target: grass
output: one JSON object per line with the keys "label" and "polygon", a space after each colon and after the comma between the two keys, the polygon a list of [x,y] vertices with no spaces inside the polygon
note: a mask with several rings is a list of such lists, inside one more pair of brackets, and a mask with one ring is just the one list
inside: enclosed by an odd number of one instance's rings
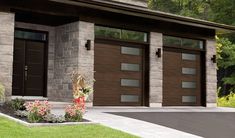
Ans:
{"label": "grass", "polygon": [[62,126],[42,127],[27,127],[10,120],[2,117],[0,117],[0,137],[3,138],[54,138],[136,138],[138,137],[123,132],[99,125],[82,125],[66,126]]}
{"label": "grass", "polygon": [[231,107],[235,108],[235,94],[233,93],[232,93],[227,96],[221,97],[217,99],[217,102],[218,106],[223,107]]}

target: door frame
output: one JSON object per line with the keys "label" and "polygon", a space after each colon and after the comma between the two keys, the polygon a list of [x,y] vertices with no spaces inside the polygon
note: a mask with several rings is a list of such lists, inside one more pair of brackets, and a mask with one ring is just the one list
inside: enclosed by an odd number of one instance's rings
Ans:
{"label": "door frame", "polygon": [[[46,97],[47,97],[47,89],[48,73],[48,51],[49,39],[48,41],[49,37],[49,32],[45,31],[37,30],[28,29],[16,27],[15,30],[25,31],[30,32],[42,33],[46,34],[46,40],[44,41],[40,40],[36,40],[21,38],[15,38],[14,36],[14,42],[15,40],[15,39],[29,41],[37,42],[41,42],[44,43],[44,72],[43,77],[44,77],[43,81],[44,79],[43,84],[43,95],[41,96]],[[24,86],[23,91],[24,91],[25,91],[25,84],[23,84],[23,88]],[[23,93],[23,95],[21,96],[25,96],[24,94],[26,93],[24,92]],[[23,71],[23,75],[24,77],[24,73]],[[14,49],[14,44],[13,47]],[[13,75],[12,76],[13,78]]]}
{"label": "door frame", "polygon": [[[168,51],[177,52],[188,51],[192,53],[198,53],[200,56],[200,66],[201,64],[200,70],[201,68],[200,80],[201,86],[200,91],[201,99],[200,103],[201,105],[199,106],[206,106],[206,94],[207,96],[206,91],[206,52],[203,48],[203,50],[191,48],[186,48],[175,46],[169,46],[163,45],[163,51]],[[203,41],[204,49],[206,46],[205,41]],[[165,62],[164,59],[163,62]],[[197,106],[199,105],[194,105]],[[193,104],[192,106],[194,106]],[[163,91],[164,93],[164,90]]]}
{"label": "door frame", "polygon": [[124,46],[126,45],[130,47],[143,47],[142,63],[142,91],[141,106],[149,106],[149,43],[147,42],[142,42],[130,41],[124,40],[126,41],[120,40],[107,38],[103,38],[99,37],[98,39],[96,36],[95,41],[95,43],[101,43],[108,44],[121,45],[119,46],[124,45]]}

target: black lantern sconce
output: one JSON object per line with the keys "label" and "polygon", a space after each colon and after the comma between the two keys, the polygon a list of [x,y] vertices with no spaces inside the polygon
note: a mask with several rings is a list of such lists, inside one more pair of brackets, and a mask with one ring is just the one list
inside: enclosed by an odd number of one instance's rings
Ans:
{"label": "black lantern sconce", "polygon": [[161,48],[158,48],[156,52],[157,57],[160,58],[161,56]]}
{"label": "black lantern sconce", "polygon": [[212,62],[215,63],[216,63],[216,55],[213,55],[211,59]]}
{"label": "black lantern sconce", "polygon": [[86,44],[85,45],[85,46],[87,50],[91,50],[91,40],[87,40]]}

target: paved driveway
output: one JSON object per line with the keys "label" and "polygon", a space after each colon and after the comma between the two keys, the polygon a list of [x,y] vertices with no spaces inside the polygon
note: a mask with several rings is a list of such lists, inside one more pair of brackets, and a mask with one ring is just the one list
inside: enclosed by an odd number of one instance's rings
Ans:
{"label": "paved driveway", "polygon": [[164,126],[185,132],[199,136],[209,138],[235,138],[235,113],[233,112],[117,112],[113,112],[109,114],[112,114],[132,118],[152,123]]}

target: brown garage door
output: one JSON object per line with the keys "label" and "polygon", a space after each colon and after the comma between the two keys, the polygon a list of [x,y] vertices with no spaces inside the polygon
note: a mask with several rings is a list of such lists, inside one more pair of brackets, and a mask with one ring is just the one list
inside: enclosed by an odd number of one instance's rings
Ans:
{"label": "brown garage door", "polygon": [[143,73],[143,51],[142,47],[126,45],[109,44],[99,43],[95,43],[95,64],[94,62],[95,70],[95,79],[96,81],[94,87],[95,90],[94,95],[94,105],[120,105],[118,106],[127,105],[142,105],[143,94],[143,77],[142,79]]}
{"label": "brown garage door", "polygon": [[189,105],[201,105],[201,57],[200,52],[191,51],[175,49],[171,48],[166,48],[164,49],[163,58],[163,105],[166,106],[174,106]]}

